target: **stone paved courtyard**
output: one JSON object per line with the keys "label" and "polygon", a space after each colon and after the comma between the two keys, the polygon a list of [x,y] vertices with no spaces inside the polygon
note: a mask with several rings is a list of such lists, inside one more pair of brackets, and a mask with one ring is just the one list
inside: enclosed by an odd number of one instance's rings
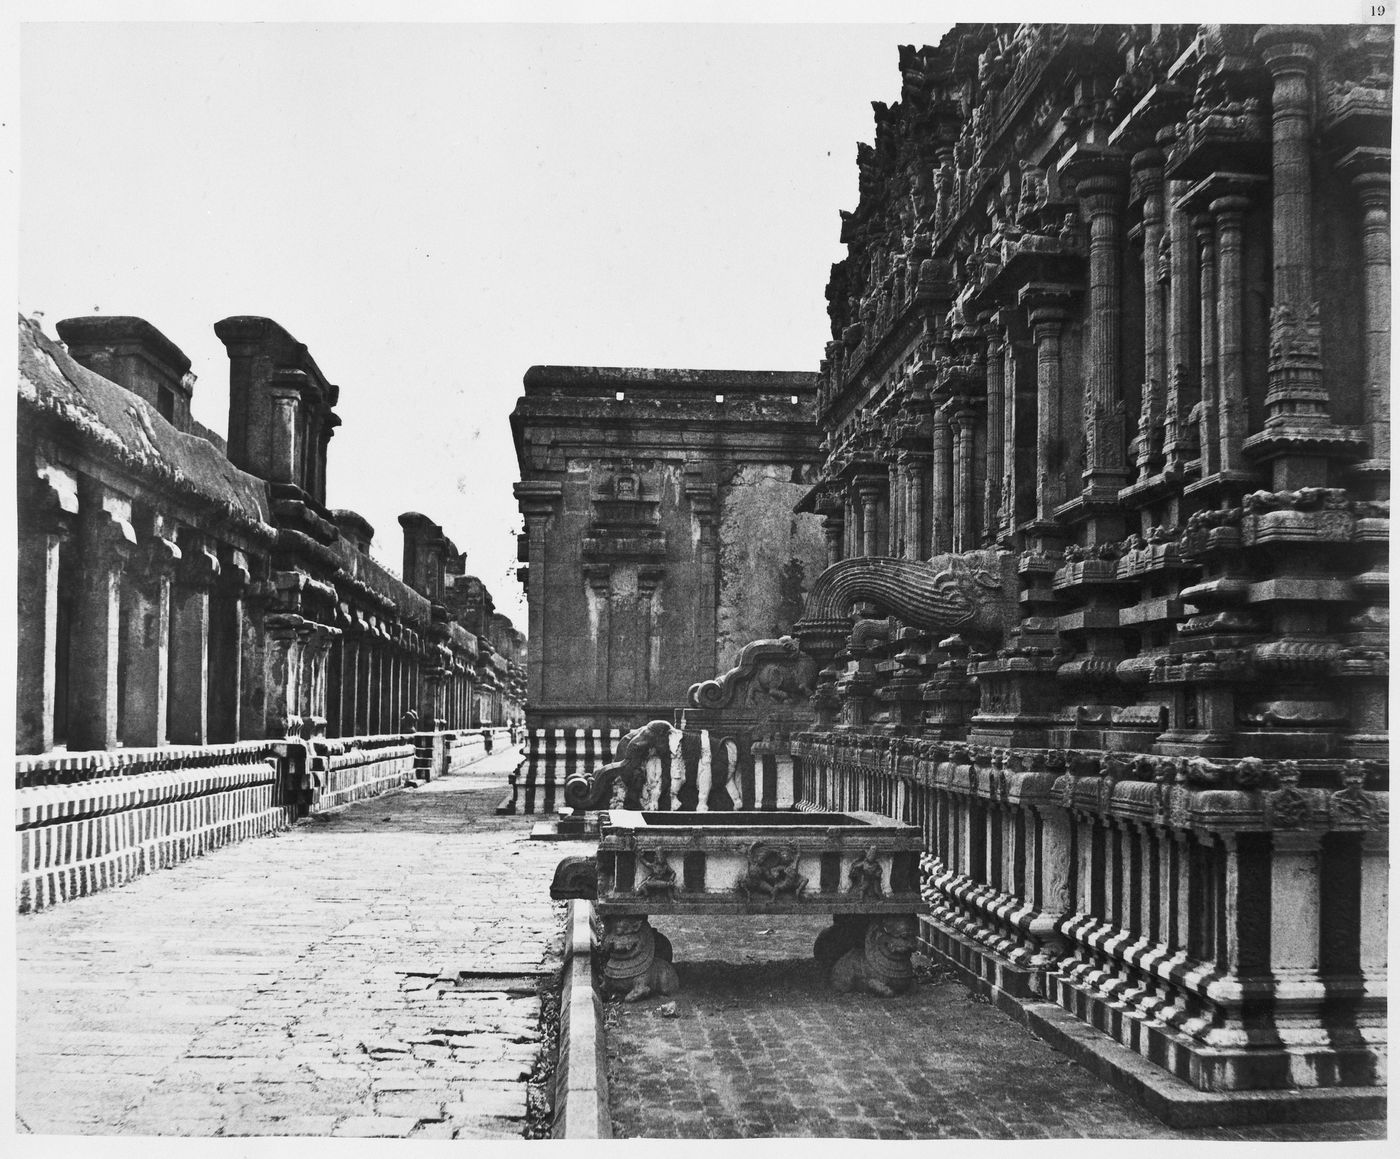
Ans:
{"label": "stone paved courtyard", "polygon": [[809,954],[823,922],[773,916],[751,918],[658,918],[654,924],[672,940],[682,989],[669,1016],[666,1003],[656,997],[632,1006],[611,1000],[606,1013],[612,1115],[617,1136],[704,1138],[808,1136],[878,1139],[944,1138],[1025,1139],[1114,1138],[1283,1141],[1380,1139],[1386,1134],[1383,1122],[1174,1131],[938,970],[924,973],[914,992],[894,1000],[831,993]]}
{"label": "stone paved courtyard", "polygon": [[[277,836],[249,840],[116,889],[18,919],[17,1131],[75,1134],[410,1136],[414,1138],[519,1137],[525,1128],[527,1083],[540,1046],[539,1002],[528,976],[558,967],[560,908],[549,901],[547,887],[558,851],[528,840],[529,819],[494,817],[515,752],[484,759],[465,774],[360,803]],[[513,981],[467,978],[476,989],[449,988],[437,978],[463,971],[515,975]]]}
{"label": "stone paved courtyard", "polygon": [[[583,846],[527,840],[532,818],[494,816],[514,754],[499,754],[462,775],[363,802],[275,837],[249,840],[108,892],[18,919],[17,1131],[45,1134],[223,1136],[282,1135],[518,1139],[527,1129],[527,1080],[541,1048],[540,1005],[531,978],[558,965],[562,908],[547,897],[557,859]],[[825,989],[809,956],[816,925],[769,919],[659,922],[673,940],[684,989],[669,1018],[658,1001],[606,1008],[613,1117],[618,1136],[705,1138],[779,1136],[1327,1140],[1383,1138],[1379,1122],[1175,1133],[937,971],[899,1001],[835,996]]]}

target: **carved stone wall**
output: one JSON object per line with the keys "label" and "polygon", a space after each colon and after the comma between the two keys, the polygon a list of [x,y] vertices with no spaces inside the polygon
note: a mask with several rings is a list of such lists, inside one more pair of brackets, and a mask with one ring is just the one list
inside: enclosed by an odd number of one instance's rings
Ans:
{"label": "carved stone wall", "polygon": [[802,374],[536,366],[525,375],[525,392],[512,417],[521,476],[516,492],[526,524],[520,554],[531,614],[531,729],[630,729],[655,718],[673,719],[697,673],[710,674],[730,664],[748,638],[788,631],[826,554],[818,522],[791,511],[817,461],[812,413],[812,375]]}

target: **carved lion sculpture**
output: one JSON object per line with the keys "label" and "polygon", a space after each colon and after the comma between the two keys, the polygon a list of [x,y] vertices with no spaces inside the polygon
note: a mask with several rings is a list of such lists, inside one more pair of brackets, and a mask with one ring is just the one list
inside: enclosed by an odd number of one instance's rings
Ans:
{"label": "carved lion sculpture", "polygon": [[[604,918],[604,930],[601,947],[605,957],[600,988],[604,997],[621,993],[624,1002],[635,1002],[655,994],[672,995],[679,989],[679,979],[670,960],[670,944],[654,931],[645,916],[623,916]],[[665,957],[661,952],[664,943]]]}
{"label": "carved lion sculpture", "polygon": [[832,970],[831,984],[839,993],[864,992],[887,997],[903,993],[913,985],[913,971],[910,959],[916,947],[916,920],[912,914],[885,915],[872,920],[866,930],[863,945],[849,950],[838,960]]}

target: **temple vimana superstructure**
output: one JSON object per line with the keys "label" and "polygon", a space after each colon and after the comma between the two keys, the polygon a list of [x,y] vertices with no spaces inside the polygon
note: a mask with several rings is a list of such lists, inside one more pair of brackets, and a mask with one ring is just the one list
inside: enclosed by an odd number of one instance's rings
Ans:
{"label": "temple vimana superstructure", "polygon": [[57,342],[35,320],[19,319],[18,494],[17,806],[20,908],[33,908],[101,888],[232,839],[284,826],[302,815],[464,766],[523,721],[525,642],[439,525],[416,511],[403,514],[402,578],[371,556],[374,529],[360,514],[327,506],[326,464],[339,392],[303,345],[270,318],[237,316],[214,326],[229,354],[230,404],[227,441],[191,419],[191,361],[155,327],[138,317],[93,316],[60,321]]}
{"label": "temple vimana superstructure", "polygon": [[[677,808],[784,807],[882,811],[923,828],[921,944],[1006,1006],[1085,1024],[1103,1059],[1133,1056],[1195,1089],[1236,1094],[1295,1087],[1316,1098],[1384,1083],[1388,785],[1389,183],[1393,30],[1382,26],[958,25],[937,47],[899,49],[900,100],[875,106],[874,142],[858,147],[859,202],[840,218],[845,253],[826,286],[830,331],[813,392],[801,395],[807,427],[768,459],[799,464],[794,543],[820,529],[823,567],[802,572],[800,608],[773,633],[663,686],[694,686],[659,716],[681,726],[664,757],[668,798]],[[700,549],[653,572],[643,500],[704,499],[684,438],[627,466],[673,382],[649,380],[639,400],[595,376],[619,432],[583,450],[521,456],[532,625],[540,598],[588,607],[612,544],[639,560],[638,582],[712,590],[715,559]],[[552,748],[531,767],[538,788],[612,756],[533,714]],[[518,447],[548,386],[560,401],[571,387],[535,369],[516,417]],[[778,566],[747,579],[747,598],[769,600],[792,575]],[[675,479],[648,496],[650,460],[670,459]],[[567,678],[536,652],[535,681]]]}

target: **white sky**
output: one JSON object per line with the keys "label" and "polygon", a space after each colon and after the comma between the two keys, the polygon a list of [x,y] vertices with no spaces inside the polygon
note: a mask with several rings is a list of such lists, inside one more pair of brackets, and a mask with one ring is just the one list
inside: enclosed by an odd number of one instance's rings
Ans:
{"label": "white sky", "polygon": [[507,419],[527,366],[537,363],[815,370],[826,336],[824,289],[830,263],[840,258],[838,210],[855,206],[857,140],[871,137],[871,99],[898,99],[897,44],[937,40],[945,26],[37,24],[21,30],[20,309],[45,311],[45,326],[77,313],[138,314],[158,326],[195,362],[194,417],[221,433],[227,430],[227,359],[211,325],[235,312],[272,316],[305,343],[340,393],[343,425],[329,447],[328,504],[360,511],[376,528],[376,555],[397,569],[401,554],[400,512],[418,509],[441,523],[519,626],[527,621],[513,568],[516,467]]}
{"label": "white sky", "polygon": [[[329,447],[328,504],[360,511],[376,528],[375,555],[396,569],[401,560],[400,512],[417,509],[442,524],[518,626],[527,621],[514,575],[516,468],[507,420],[527,367],[538,362],[815,371],[827,336],[824,290],[830,264],[841,257],[838,210],[855,207],[855,142],[873,137],[870,101],[898,99],[897,45],[936,43],[947,24],[754,24],[107,23],[20,24],[19,308],[56,320],[95,311],[146,317],[194,360],[196,418],[221,433],[227,429],[227,359],[211,325],[231,313],[267,314],[304,342],[341,393],[342,427]],[[843,6],[777,3],[712,6],[733,19],[932,14],[1004,20],[1125,18],[1113,4],[872,4]],[[443,6],[244,2],[239,19],[290,19],[309,11],[442,16]],[[1133,13],[1136,19],[1259,19],[1232,3]],[[607,15],[598,5],[539,4],[464,8],[480,14]],[[185,16],[199,9],[167,2],[108,5],[102,12]],[[71,18],[81,4],[24,4],[21,19]],[[659,3],[611,5],[624,18],[686,11]],[[1344,0],[1331,19],[1363,20],[1370,9]],[[1275,19],[1317,16],[1284,4]]]}

